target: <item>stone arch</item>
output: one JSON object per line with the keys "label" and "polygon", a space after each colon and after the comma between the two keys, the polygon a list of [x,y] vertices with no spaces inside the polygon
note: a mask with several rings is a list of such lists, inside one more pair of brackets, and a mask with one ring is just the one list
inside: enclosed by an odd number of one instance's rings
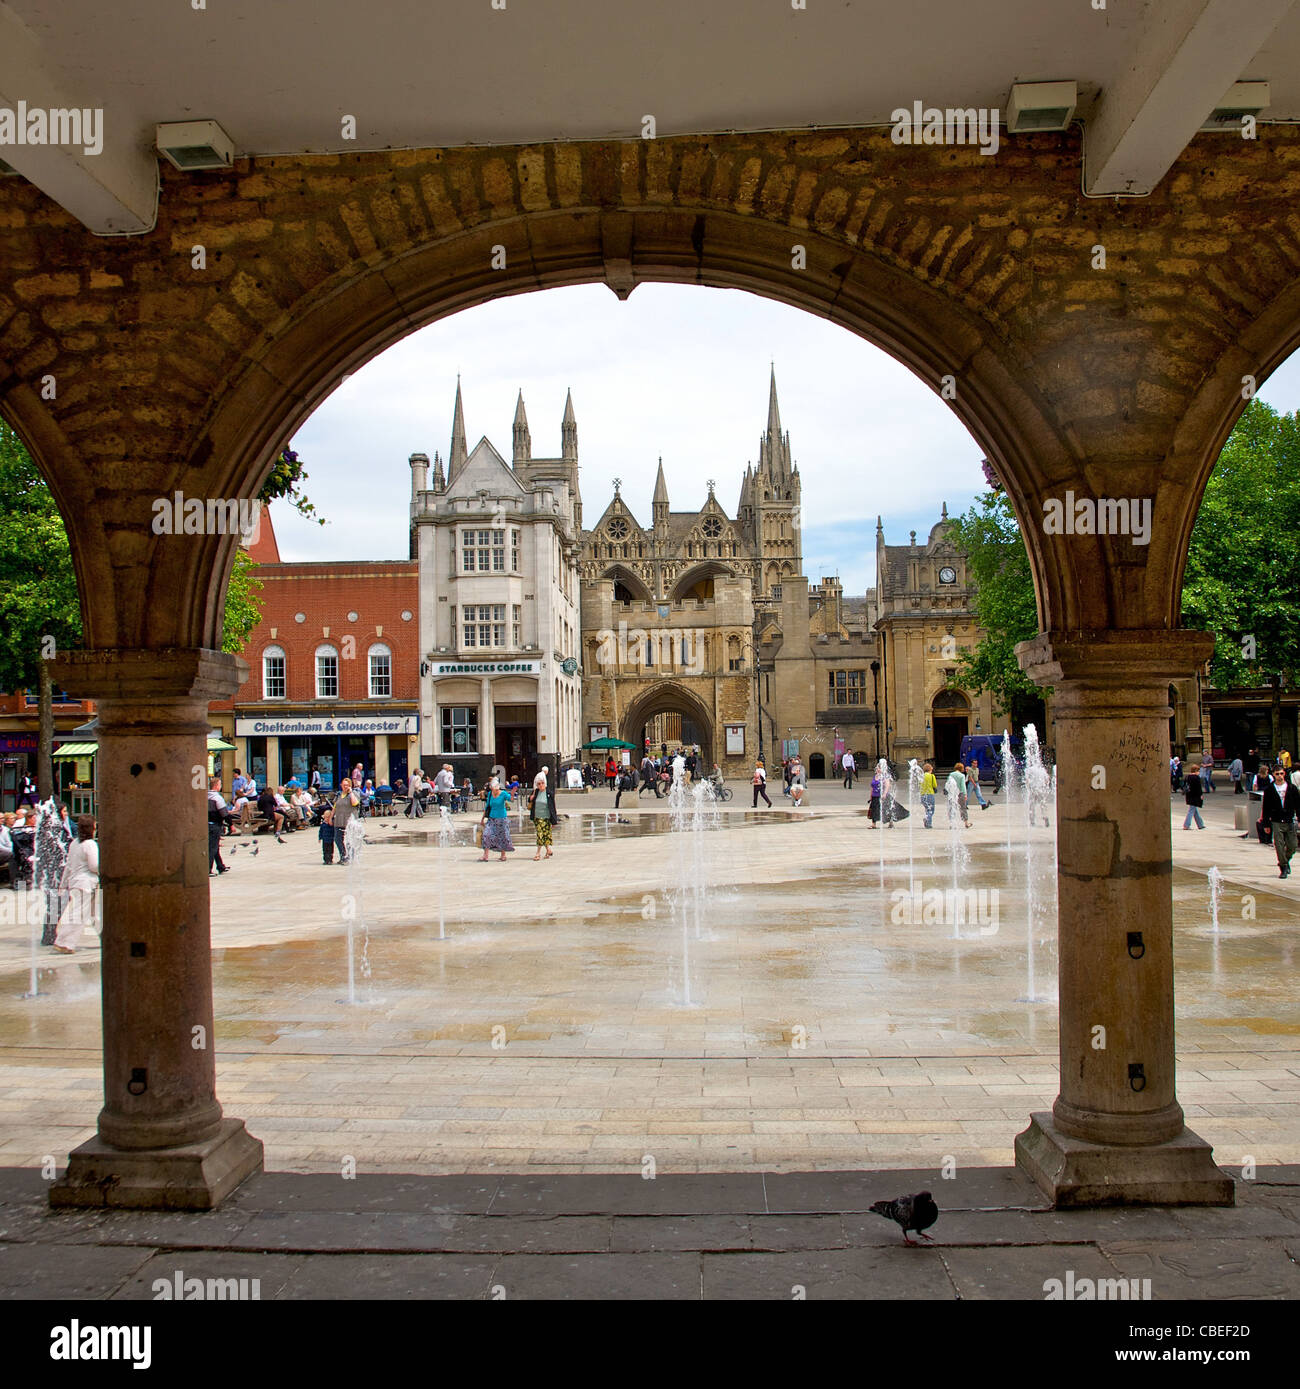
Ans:
{"label": "stone arch", "polygon": [[719,576],[734,577],[734,571],[728,566],[716,560],[707,562],[691,565],[683,571],[674,584],[670,592],[670,600],[674,602],[681,601],[694,589],[701,585],[707,585],[708,591],[706,597],[712,599],[712,580]]}
{"label": "stone arch", "polygon": [[707,767],[712,764],[716,742],[714,719],[711,711],[702,699],[683,683],[674,679],[657,680],[633,699],[622,716],[620,736],[626,741],[635,743],[639,751],[643,748],[642,729],[655,714],[678,711],[690,718],[702,735],[699,740],[702,760]]}
{"label": "stone arch", "polygon": [[[1068,464],[1043,411],[1016,378],[1015,363],[968,309],[878,255],[846,250],[832,238],[798,227],[809,256],[836,273],[816,276],[790,271],[788,221],[678,204],[671,211],[592,208],[559,214],[548,208],[506,217],[438,240],[352,257],[310,291],[291,297],[281,282],[284,304],[248,288],[258,330],[242,325],[221,377],[204,385],[205,401],[188,400],[187,422],[148,469],[153,495],[255,496],[283,444],[347,374],[421,326],[502,295],[605,279],[610,226],[625,227],[635,246],[634,280],[741,288],[824,315],[867,339],[931,382],[963,357],[965,393],[951,404],[995,463],[1013,496],[1029,493],[1038,454],[1056,455],[1058,469]],[[236,536],[152,537],[140,519],[97,515],[95,486],[75,443],[61,432],[25,381],[4,396],[5,409],[52,485],[68,525],[83,599],[88,647],[218,647],[225,585],[236,547]],[[114,589],[109,555],[144,572],[127,612]],[[1058,586],[1037,561],[1036,576],[1052,610]],[[491,271],[492,245],[506,245],[508,269]],[[1027,415],[1040,422],[1025,438],[1015,422]]]}
{"label": "stone arch", "polygon": [[[653,597],[643,580],[631,569],[622,565],[615,565],[606,569],[601,575],[601,579],[614,581],[615,601],[630,601],[644,603],[652,603]],[[618,599],[618,589],[620,585],[626,589],[631,596],[629,599],[623,600]]]}

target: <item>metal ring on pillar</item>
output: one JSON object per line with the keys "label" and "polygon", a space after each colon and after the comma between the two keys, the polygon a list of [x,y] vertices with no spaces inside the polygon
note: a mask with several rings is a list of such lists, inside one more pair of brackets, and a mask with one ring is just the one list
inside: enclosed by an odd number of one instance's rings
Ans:
{"label": "metal ring on pillar", "polygon": [[1128,953],[1133,960],[1141,959],[1146,953],[1145,943],[1141,932],[1128,932],[1127,937],[1127,945]]}
{"label": "metal ring on pillar", "polygon": [[1146,1078],[1144,1072],[1144,1067],[1142,1063],[1130,1063],[1128,1067],[1128,1076],[1131,1089],[1139,1093],[1146,1088]]}

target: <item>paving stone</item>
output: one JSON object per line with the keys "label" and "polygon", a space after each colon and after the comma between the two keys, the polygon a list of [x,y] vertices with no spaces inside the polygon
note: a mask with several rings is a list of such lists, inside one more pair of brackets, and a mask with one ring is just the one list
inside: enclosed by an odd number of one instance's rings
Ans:
{"label": "paving stone", "polygon": [[444,1254],[305,1256],[297,1266],[276,1300],[389,1300],[484,1299],[490,1297],[498,1255]]}
{"label": "paving stone", "polygon": [[239,1189],[229,1203],[245,1210],[304,1210],[403,1211],[439,1213],[472,1212],[486,1214],[499,1185],[499,1179],[493,1176],[455,1176],[421,1177],[403,1175],[362,1173],[350,1180],[337,1175],[273,1173],[262,1174]]}
{"label": "paving stone", "polygon": [[1048,1204],[1033,1182],[1013,1167],[958,1167],[953,1179],[944,1180],[936,1168],[777,1174],[766,1174],[765,1187],[769,1211],[866,1211],[875,1201],[929,1189],[943,1208],[961,1207],[966,1208],[1021,1206],[1044,1210]]}
{"label": "paving stone", "polygon": [[700,1298],[700,1254],[664,1252],[578,1256],[517,1254],[502,1257],[493,1274],[493,1283],[505,1289],[505,1299],[676,1300]]}
{"label": "paving stone", "polygon": [[1119,1274],[1093,1245],[1075,1245],[1066,1247],[956,1248],[937,1250],[962,1300],[1018,1299],[1045,1300],[1044,1284],[1051,1279],[1066,1280],[1068,1271],[1072,1270],[1076,1279],[1115,1279]]}
{"label": "paving stone", "polygon": [[874,1300],[951,1299],[956,1295],[941,1260],[933,1250],[900,1248],[897,1252],[884,1250],[818,1250],[776,1253],[703,1254],[701,1258],[704,1298],[712,1300],[741,1299],[795,1300],[798,1287],[806,1300]]}
{"label": "paving stone", "polygon": [[750,1248],[752,1223],[760,1218],[741,1215],[649,1216],[620,1215],[613,1218],[610,1248],[615,1252],[689,1251]]}
{"label": "paving stone", "polygon": [[638,1175],[554,1177],[525,1177],[503,1176],[490,1212],[494,1215],[529,1213],[582,1214],[586,1213],[639,1214],[751,1213],[765,1211],[761,1174],[724,1173],[720,1174],[668,1174],[647,1181]]}
{"label": "paving stone", "polygon": [[[301,1256],[249,1253],[232,1250],[169,1249],[154,1252],[132,1277],[114,1293],[114,1300],[167,1300],[157,1283],[167,1284],[166,1292],[175,1300],[177,1273],[181,1275],[183,1292],[186,1279],[203,1279],[205,1295],[208,1291],[208,1280],[221,1280],[222,1286],[212,1288],[213,1300],[272,1300],[281,1292],[302,1260]],[[242,1287],[231,1288],[227,1280],[245,1280]],[[183,1296],[181,1300],[200,1300]]]}
{"label": "paving stone", "polygon": [[1,1243],[0,1248],[0,1290],[7,1299],[101,1299],[110,1297],[153,1256],[148,1248],[106,1248],[58,1245],[47,1243],[17,1244]]}
{"label": "paving stone", "polygon": [[1107,1241],[1100,1246],[1102,1252],[1124,1276],[1150,1278],[1153,1299],[1209,1299],[1220,1300],[1300,1298],[1300,1271],[1282,1239],[1270,1240],[1199,1239],[1176,1244],[1138,1240]]}

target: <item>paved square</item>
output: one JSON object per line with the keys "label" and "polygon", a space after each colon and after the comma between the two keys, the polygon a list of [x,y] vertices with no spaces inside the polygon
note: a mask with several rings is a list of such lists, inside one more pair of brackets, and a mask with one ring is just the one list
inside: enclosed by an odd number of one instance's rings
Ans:
{"label": "paved square", "polygon": [[[266,1143],[267,1168],[306,1172],[524,1173],[769,1172],[1010,1164],[1014,1135],[1058,1093],[1050,828],[1032,831],[1038,905],[1033,981],[1027,970],[1023,807],[1007,810],[999,801],[959,837],[970,863],[953,865],[947,825],[871,831],[862,792],[815,784],[809,813],[722,811],[720,828],[698,835],[661,832],[665,804],[626,804],[613,821],[609,792],[569,797],[554,859],[535,863],[526,828],[509,863],[480,863],[462,816],[453,844],[439,848],[435,821],[373,820],[357,870],[322,865],[315,835],[233,840],[233,872],[212,882],[219,1099]],[[1179,1094],[1191,1126],[1228,1166],[1300,1161],[1300,1016],[1293,990],[1300,903],[1293,882],[1278,883],[1271,853],[1231,831],[1231,796],[1210,797],[1206,832],[1174,832]],[[74,958],[38,951],[40,997],[26,1000],[30,951],[21,894],[4,893],[0,941],[0,1166],[36,1166],[90,1137],[100,1104],[98,951],[92,939]],[[958,925],[907,921],[911,906],[954,883],[984,891],[983,915]],[[1205,870],[1213,861],[1226,876],[1217,936],[1211,929]],[[347,916],[353,915],[355,1003],[348,1004]]]}

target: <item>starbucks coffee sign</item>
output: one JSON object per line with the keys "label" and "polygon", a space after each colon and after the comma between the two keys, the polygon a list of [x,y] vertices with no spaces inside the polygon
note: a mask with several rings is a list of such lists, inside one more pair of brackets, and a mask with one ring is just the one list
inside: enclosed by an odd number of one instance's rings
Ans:
{"label": "starbucks coffee sign", "polygon": [[432,662],[431,673],[434,677],[464,675],[539,675],[542,670],[542,661],[506,662],[492,662]]}

